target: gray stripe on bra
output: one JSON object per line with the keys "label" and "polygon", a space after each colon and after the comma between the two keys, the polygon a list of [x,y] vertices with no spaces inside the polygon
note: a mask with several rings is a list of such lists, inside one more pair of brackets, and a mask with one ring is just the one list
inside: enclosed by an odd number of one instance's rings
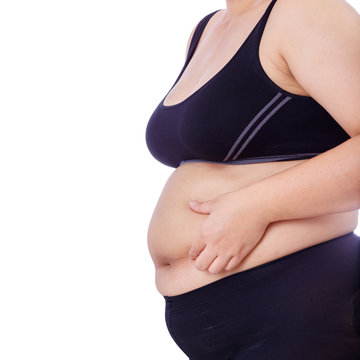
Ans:
{"label": "gray stripe on bra", "polygon": [[286,103],[293,98],[289,96],[286,97],[286,98],[271,111],[258,125],[249,136],[247,139],[236,154],[232,159],[233,160],[235,160],[245,148],[252,139],[264,124]]}
{"label": "gray stripe on bra", "polygon": [[226,156],[223,161],[227,161],[230,157],[234,151],[235,149],[251,127],[267,109],[281,96],[281,92],[279,92],[269,103],[265,105],[263,109],[254,117],[242,132],[234,143],[233,145]]}

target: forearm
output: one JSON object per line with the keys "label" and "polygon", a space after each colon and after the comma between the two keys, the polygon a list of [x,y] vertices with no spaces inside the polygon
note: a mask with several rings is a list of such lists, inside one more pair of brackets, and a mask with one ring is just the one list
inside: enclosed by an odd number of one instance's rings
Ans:
{"label": "forearm", "polygon": [[259,203],[268,221],[273,222],[282,220],[312,217],[333,213],[355,210],[360,208],[360,134],[346,141],[340,145],[304,162],[255,183],[248,188],[253,200]]}

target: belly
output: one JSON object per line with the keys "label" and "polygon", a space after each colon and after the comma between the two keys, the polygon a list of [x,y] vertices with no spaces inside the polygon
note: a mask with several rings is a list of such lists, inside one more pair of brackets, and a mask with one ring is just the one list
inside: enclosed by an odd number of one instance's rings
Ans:
{"label": "belly", "polygon": [[216,163],[204,163],[200,162],[186,163],[177,168],[168,179],[157,203],[150,221],[148,229],[148,247],[155,266],[155,282],[157,289],[161,294],[170,296],[180,294],[194,289],[234,273],[248,269],[294,252],[318,243],[326,241],[354,230],[358,222],[358,211],[345,212],[310,218],[281,221],[270,224],[259,243],[235,269],[215,274],[198,270],[195,266],[195,260],[191,260],[187,255],[193,241],[197,238],[202,223],[207,215],[195,213],[188,205],[189,200],[205,201],[209,200],[221,194],[247,186],[264,178],[308,160],[273,162],[254,164],[240,164],[228,165]]}

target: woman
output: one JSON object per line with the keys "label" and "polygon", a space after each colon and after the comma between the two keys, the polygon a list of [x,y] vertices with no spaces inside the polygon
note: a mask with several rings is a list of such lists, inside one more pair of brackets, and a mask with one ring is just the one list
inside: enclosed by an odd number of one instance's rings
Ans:
{"label": "woman", "polygon": [[226,0],[226,7],[205,16],[195,27],[190,36],[185,64],[174,84],[153,113],[146,128],[146,141],[152,155],[163,164],[176,168],[167,181],[153,214],[148,231],[148,245],[156,270],[156,287],[165,298],[167,327],[175,342],[191,360],[259,359],[360,359],[360,238],[352,232],[357,227],[360,196],[360,16],[345,1],[333,0],[258,0]]}

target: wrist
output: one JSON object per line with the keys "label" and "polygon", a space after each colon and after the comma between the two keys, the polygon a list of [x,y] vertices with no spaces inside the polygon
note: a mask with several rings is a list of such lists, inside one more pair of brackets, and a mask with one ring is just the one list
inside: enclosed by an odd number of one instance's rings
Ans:
{"label": "wrist", "polygon": [[239,192],[240,199],[248,199],[250,203],[250,207],[253,209],[254,215],[261,219],[265,222],[269,224],[279,220],[276,215],[276,207],[274,201],[271,201],[271,192],[267,189],[259,182],[252,184],[238,190]]}

